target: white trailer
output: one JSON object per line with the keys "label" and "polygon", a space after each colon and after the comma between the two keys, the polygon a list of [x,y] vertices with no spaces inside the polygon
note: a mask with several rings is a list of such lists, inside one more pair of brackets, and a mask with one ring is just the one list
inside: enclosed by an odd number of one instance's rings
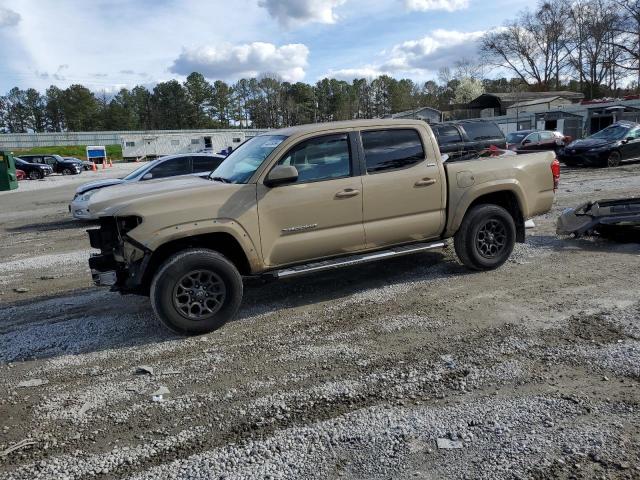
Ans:
{"label": "white trailer", "polygon": [[167,133],[149,131],[151,132],[136,132],[121,135],[122,150],[124,159],[139,159],[144,158],[151,159],[163,156],[182,153],[192,153],[206,151],[217,153],[230,147],[235,148],[245,141],[246,136],[243,131],[204,131],[191,132],[187,131]]}

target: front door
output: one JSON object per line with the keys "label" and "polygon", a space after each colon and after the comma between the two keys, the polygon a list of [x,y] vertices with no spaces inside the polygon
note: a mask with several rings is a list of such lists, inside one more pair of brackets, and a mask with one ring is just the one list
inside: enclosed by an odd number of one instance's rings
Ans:
{"label": "front door", "polygon": [[424,145],[429,145],[427,137],[423,139],[417,130],[410,128],[362,131],[361,135],[366,173],[362,178],[364,195],[363,213],[367,248],[375,248],[387,245],[418,241],[437,237],[443,232],[445,217],[444,212],[445,190],[442,184],[444,173],[441,163],[434,158],[432,150],[425,151]]}
{"label": "front door", "polygon": [[363,200],[361,176],[355,176],[353,143],[348,132],[318,136],[304,140],[294,146],[277,161],[275,165],[295,166],[299,174],[298,180],[293,183],[271,188],[258,183],[258,208],[262,253],[265,264],[269,266],[277,266],[313,260],[318,258],[349,253],[364,248],[364,237],[362,204]]}

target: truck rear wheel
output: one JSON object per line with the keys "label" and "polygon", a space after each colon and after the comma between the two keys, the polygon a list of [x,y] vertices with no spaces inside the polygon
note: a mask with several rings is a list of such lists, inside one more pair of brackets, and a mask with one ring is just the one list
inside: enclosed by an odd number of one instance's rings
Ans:
{"label": "truck rear wheel", "polygon": [[175,254],[166,260],[154,276],[150,291],[151,304],[158,319],[169,329],[179,334],[201,334],[218,329],[235,315],[241,303],[243,292],[242,278],[235,266],[222,255],[214,251],[205,249],[188,249]]}
{"label": "truck rear wheel", "polygon": [[474,270],[489,270],[497,268],[506,262],[512,252],[515,243],[516,231],[514,220],[507,210],[497,205],[484,204],[476,206],[467,212],[458,231],[455,235],[454,240],[455,251],[462,263],[467,267]]}

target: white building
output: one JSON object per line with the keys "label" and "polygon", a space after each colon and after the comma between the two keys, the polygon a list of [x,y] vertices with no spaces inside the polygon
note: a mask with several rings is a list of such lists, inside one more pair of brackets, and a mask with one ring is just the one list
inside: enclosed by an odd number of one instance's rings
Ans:
{"label": "white building", "polygon": [[124,159],[156,158],[162,156],[181,153],[193,153],[203,151],[210,151],[217,153],[230,147],[234,149],[245,141],[247,137],[243,131],[238,130],[214,131],[201,131],[163,132],[159,131],[133,132],[121,135],[120,140],[122,148],[122,154]]}

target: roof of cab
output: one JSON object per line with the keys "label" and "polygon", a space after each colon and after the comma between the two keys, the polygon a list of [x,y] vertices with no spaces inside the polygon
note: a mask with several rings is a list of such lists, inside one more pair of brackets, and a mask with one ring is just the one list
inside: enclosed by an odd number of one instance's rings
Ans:
{"label": "roof of cab", "polygon": [[276,130],[271,130],[262,135],[281,135],[289,137],[296,136],[312,132],[319,132],[329,130],[356,128],[381,127],[400,126],[404,125],[411,126],[424,126],[428,125],[423,120],[403,119],[363,119],[359,120],[352,120],[331,122],[299,125],[297,126],[288,127]]}

